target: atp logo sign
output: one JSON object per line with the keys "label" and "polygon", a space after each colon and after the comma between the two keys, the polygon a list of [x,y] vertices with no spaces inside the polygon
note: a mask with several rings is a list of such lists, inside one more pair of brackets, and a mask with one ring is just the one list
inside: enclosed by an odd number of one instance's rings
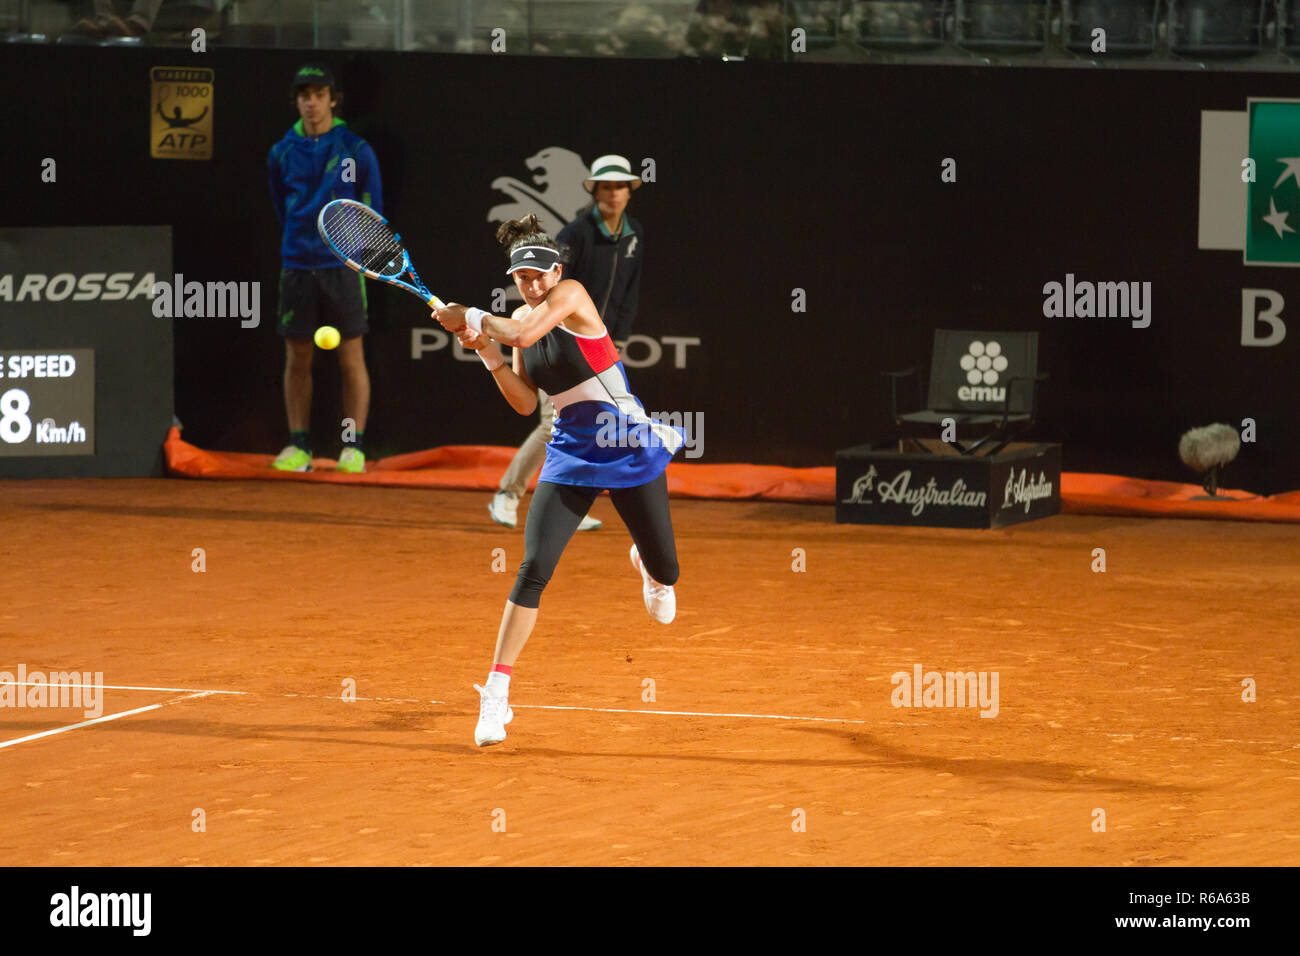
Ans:
{"label": "atp logo sign", "polygon": [[214,71],[206,68],[154,67],[151,71],[150,155],[156,159],[211,160],[213,147]]}

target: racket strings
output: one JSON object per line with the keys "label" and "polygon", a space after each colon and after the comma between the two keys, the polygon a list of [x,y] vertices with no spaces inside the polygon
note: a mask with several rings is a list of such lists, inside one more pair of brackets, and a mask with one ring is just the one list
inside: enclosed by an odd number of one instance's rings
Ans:
{"label": "racket strings", "polygon": [[324,221],[324,228],[330,239],[345,256],[365,269],[380,275],[396,276],[402,272],[402,248],[389,226],[368,210],[349,205],[341,205],[327,211]]}

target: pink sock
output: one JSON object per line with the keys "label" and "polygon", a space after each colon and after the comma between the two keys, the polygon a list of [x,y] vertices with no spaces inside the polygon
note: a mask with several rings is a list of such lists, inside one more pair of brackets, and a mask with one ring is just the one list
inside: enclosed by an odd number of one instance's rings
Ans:
{"label": "pink sock", "polygon": [[497,664],[493,667],[486,684],[488,690],[497,695],[503,695],[507,693],[512,669],[510,666]]}

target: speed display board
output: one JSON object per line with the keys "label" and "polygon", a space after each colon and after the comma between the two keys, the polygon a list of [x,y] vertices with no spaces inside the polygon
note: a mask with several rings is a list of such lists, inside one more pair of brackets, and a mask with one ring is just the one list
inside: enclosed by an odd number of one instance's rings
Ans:
{"label": "speed display board", "polygon": [[171,229],[167,226],[77,226],[40,228],[0,228],[0,479],[31,478],[160,476],[163,472],[162,446],[173,419],[173,320],[153,315],[152,303],[154,284],[171,278]]}
{"label": "speed display board", "polygon": [[94,352],[88,348],[62,351],[0,353],[0,456],[88,455],[95,452],[94,415]]}

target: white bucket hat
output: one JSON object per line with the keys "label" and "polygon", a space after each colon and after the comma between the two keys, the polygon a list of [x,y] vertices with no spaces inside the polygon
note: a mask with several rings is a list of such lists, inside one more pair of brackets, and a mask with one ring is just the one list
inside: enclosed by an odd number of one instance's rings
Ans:
{"label": "white bucket hat", "polygon": [[597,158],[592,164],[590,177],[583,182],[584,187],[589,193],[593,191],[596,182],[613,181],[621,181],[628,182],[630,190],[636,190],[642,183],[641,178],[632,173],[629,160],[621,155],[609,154]]}

